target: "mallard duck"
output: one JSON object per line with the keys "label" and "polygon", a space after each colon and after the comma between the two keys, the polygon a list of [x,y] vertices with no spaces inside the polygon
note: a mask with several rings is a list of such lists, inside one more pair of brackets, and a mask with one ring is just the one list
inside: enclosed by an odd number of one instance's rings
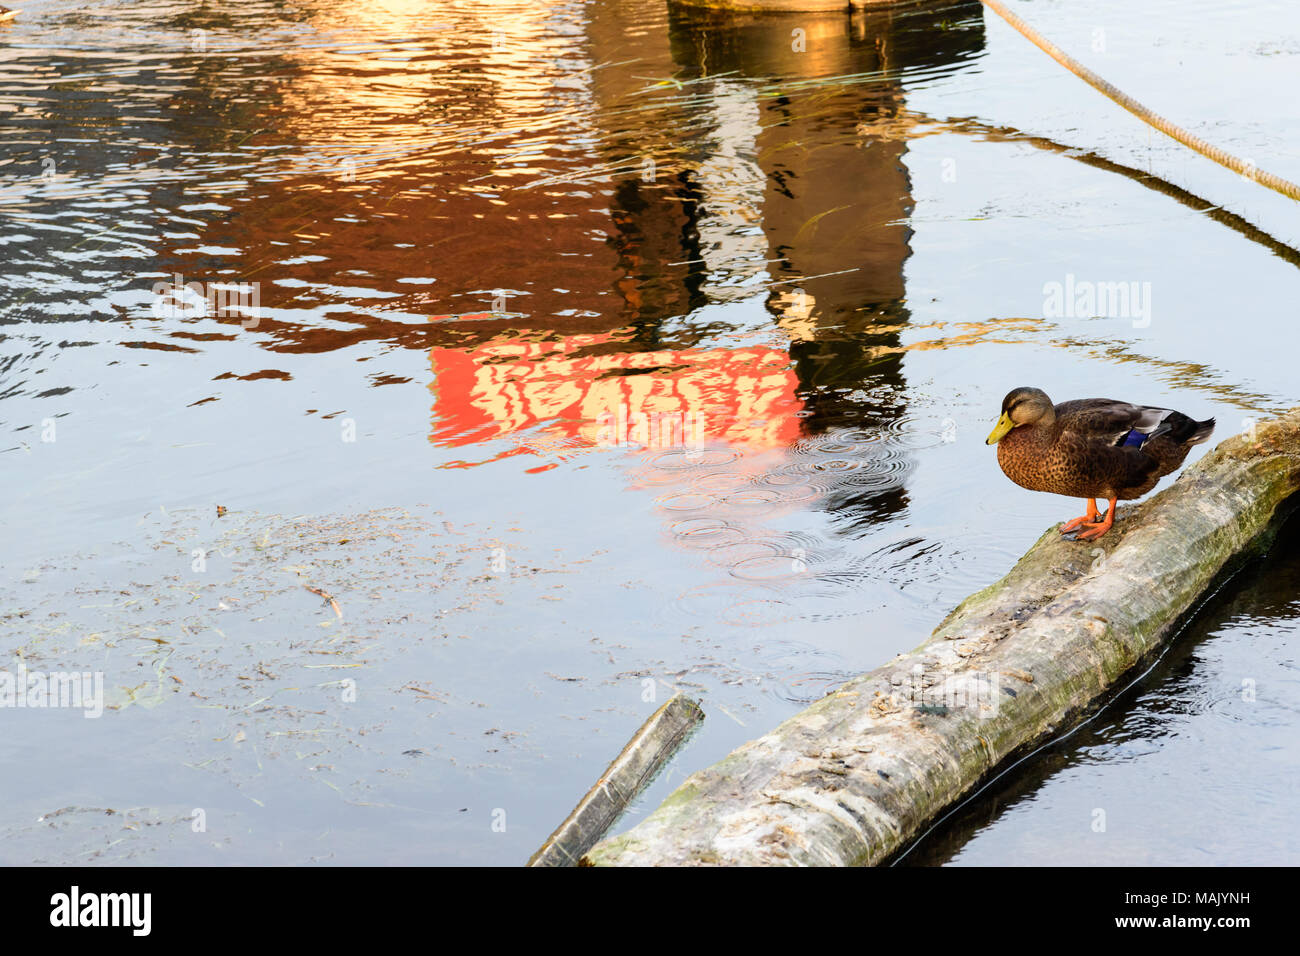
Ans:
{"label": "mallard duck", "polygon": [[[1105,399],[1082,399],[1055,404],[1039,388],[1023,387],[1012,390],[1003,400],[1001,416],[985,443],[998,445],[997,458],[1002,470],[1013,482],[1027,489],[1085,498],[1088,513],[1063,524],[1061,534],[1077,531],[1077,539],[1096,540],[1112,527],[1117,501],[1135,499],[1150,491],[1161,478],[1181,466],[1191,447],[1205,441],[1214,429],[1214,418],[1199,422],[1174,410]],[[1109,506],[1104,516],[1098,514],[1096,498],[1108,498]]]}

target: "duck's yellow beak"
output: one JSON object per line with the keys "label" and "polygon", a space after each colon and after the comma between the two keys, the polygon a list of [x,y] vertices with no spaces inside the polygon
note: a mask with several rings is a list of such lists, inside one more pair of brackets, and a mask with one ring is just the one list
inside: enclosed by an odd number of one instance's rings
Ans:
{"label": "duck's yellow beak", "polygon": [[987,445],[997,444],[1001,439],[1015,427],[1008,414],[1004,411],[994,428],[986,440]]}

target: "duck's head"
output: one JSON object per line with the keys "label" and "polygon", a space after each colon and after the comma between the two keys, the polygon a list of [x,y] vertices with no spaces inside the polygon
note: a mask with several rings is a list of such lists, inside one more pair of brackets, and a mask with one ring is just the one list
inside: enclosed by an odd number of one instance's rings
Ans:
{"label": "duck's head", "polygon": [[1045,420],[1050,423],[1055,417],[1053,404],[1047,394],[1040,389],[1031,387],[1020,387],[1009,392],[1004,399],[999,420],[986,440],[986,444],[997,444],[1014,428],[1039,422]]}

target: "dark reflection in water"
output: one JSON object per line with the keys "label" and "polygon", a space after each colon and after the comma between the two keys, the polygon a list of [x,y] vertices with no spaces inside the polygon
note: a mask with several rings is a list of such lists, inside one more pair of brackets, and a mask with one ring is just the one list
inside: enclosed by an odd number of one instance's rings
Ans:
{"label": "dark reflection in water", "polygon": [[900,860],[905,865],[940,865],[948,863],[1049,865],[1065,860],[1083,864],[1250,865],[1294,863],[1300,850],[1291,796],[1300,784],[1300,767],[1291,751],[1300,698],[1300,515],[1293,515],[1280,530],[1273,552],[1238,575],[1201,611],[1160,661],[1095,717],[1060,742],[1041,750],[952,816]]}
{"label": "dark reflection in water", "polygon": [[[784,333],[805,414],[800,431],[807,438],[834,428],[857,429],[846,447],[896,427],[906,412],[899,334],[908,320],[902,267],[910,252],[911,187],[903,161],[909,125],[904,116],[903,73],[960,63],[982,50],[982,21],[974,15],[961,30],[949,25],[979,12],[979,4],[962,4],[925,15],[877,12],[840,16],[718,14],[677,7],[673,22],[674,55],[689,77],[716,75],[765,79],[756,119],[761,129],[753,147],[764,177],[762,226],[772,281],[766,307]],[[826,508],[846,519],[842,531],[869,525],[905,507],[906,459],[883,447],[875,463],[891,462],[894,481],[870,490],[849,481],[827,495]],[[816,475],[844,459],[817,454],[840,449],[806,442],[796,446],[792,470]],[[815,83],[829,77],[869,77],[868,82]]]}

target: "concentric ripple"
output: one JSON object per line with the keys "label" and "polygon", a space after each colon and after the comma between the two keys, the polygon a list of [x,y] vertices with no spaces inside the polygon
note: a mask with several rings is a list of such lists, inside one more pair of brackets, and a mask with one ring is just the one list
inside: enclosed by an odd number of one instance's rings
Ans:
{"label": "concentric ripple", "polygon": [[714,518],[692,518],[674,522],[669,529],[678,544],[689,548],[712,551],[744,543],[747,539],[747,532],[722,519]]}
{"label": "concentric ripple", "polygon": [[[899,485],[912,466],[908,447],[895,431],[887,429],[872,435],[860,429],[840,429],[813,436],[806,436],[790,446],[790,461],[768,477],[791,482],[803,482],[824,487],[851,486],[872,489],[883,489]],[[918,440],[908,439],[913,448]]]}
{"label": "concentric ripple", "polygon": [[764,627],[788,621],[792,615],[790,605],[773,592],[751,586],[724,583],[703,585],[684,592],[672,602],[672,609],[691,618],[712,622],[720,621],[728,626]]}

